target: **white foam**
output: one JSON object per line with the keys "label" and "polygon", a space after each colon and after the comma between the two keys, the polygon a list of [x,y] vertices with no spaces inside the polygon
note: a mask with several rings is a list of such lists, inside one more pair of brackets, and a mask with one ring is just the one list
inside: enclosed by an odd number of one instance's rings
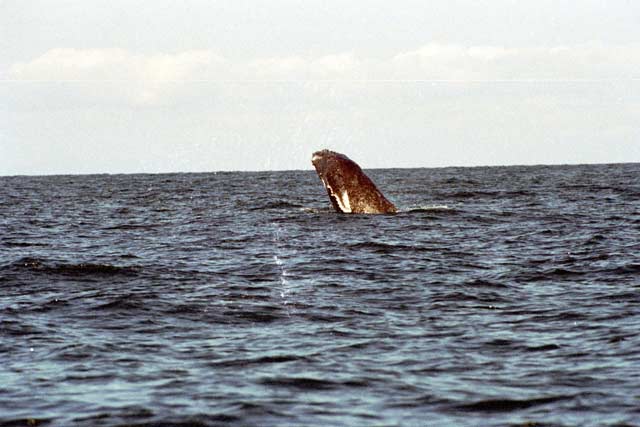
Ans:
{"label": "white foam", "polygon": [[446,205],[423,205],[421,206],[415,206],[411,207],[407,210],[402,210],[405,212],[428,212],[435,211],[433,212],[442,211],[454,211],[455,209]]}
{"label": "white foam", "polygon": [[433,211],[442,210],[452,210],[454,209],[446,205],[423,205],[425,206],[420,206],[416,209],[427,210],[435,210]]}

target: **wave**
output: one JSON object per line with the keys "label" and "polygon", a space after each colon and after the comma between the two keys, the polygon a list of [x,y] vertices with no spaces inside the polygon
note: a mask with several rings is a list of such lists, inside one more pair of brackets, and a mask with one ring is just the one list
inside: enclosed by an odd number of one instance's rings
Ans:
{"label": "wave", "polygon": [[18,419],[0,419],[0,427],[11,427],[34,426],[42,426],[47,425],[52,422],[52,418],[20,418]]}
{"label": "wave", "polygon": [[104,230],[149,230],[155,228],[161,224],[119,224],[121,225],[116,225],[112,226],[104,227]]}
{"label": "wave", "polygon": [[35,273],[40,273],[71,276],[81,276],[104,275],[108,276],[119,275],[135,275],[139,272],[139,267],[125,267],[108,264],[88,263],[56,263],[37,258],[32,258],[26,257],[13,262],[7,265],[0,267],[0,271],[7,272],[22,272],[27,271]]}
{"label": "wave", "polygon": [[231,359],[213,362],[209,365],[210,367],[233,368],[240,367],[245,368],[251,366],[258,366],[276,364],[298,361],[308,361],[308,358],[304,356],[284,355],[276,355],[272,356],[265,356],[248,359]]}
{"label": "wave", "polygon": [[[445,214],[455,214],[459,212],[455,209],[446,205],[422,205],[420,206],[415,206],[404,208],[399,207],[398,214],[432,213]],[[331,207],[315,208],[292,204],[291,206],[284,206],[281,208],[298,208],[305,213],[320,214],[328,214],[333,215],[337,213]],[[259,207],[252,210],[261,209],[267,209],[263,207]],[[275,207],[267,207],[270,209],[275,209]],[[360,215],[354,215],[354,217],[360,217]],[[387,216],[394,216],[392,215],[384,215]]]}
{"label": "wave", "polygon": [[411,207],[406,210],[402,210],[399,212],[404,213],[445,213],[450,214],[457,213],[457,210],[446,205],[423,205],[425,206]]}
{"label": "wave", "polygon": [[468,191],[463,190],[457,191],[446,195],[451,198],[458,199],[468,199],[477,198],[494,197],[498,197],[500,196],[499,192],[495,191],[482,191],[478,190],[474,191]]}
{"label": "wave", "polygon": [[258,210],[272,210],[293,209],[302,208],[303,206],[299,204],[283,201],[277,200],[279,201],[273,201],[257,206],[247,209],[253,211]]}
{"label": "wave", "polygon": [[[133,406],[117,408],[117,410],[105,411],[104,409],[88,416],[81,416],[73,419],[73,424],[97,426],[98,425],[109,425],[121,427],[157,427],[161,426],[182,427],[206,427],[224,425],[245,425],[242,423],[243,417],[232,413],[177,415],[159,414],[156,408],[133,405]],[[12,426],[22,426],[41,425],[39,424],[26,424],[8,424]],[[4,427],[1,423],[0,427]]]}
{"label": "wave", "polygon": [[334,381],[309,377],[271,377],[267,378],[263,378],[260,382],[264,385],[275,387],[281,387],[285,388],[310,391],[313,390],[332,390],[345,387],[352,388],[360,388],[370,386],[370,382],[362,380]]}
{"label": "wave", "polygon": [[28,242],[19,242],[10,241],[2,243],[5,246],[11,248],[34,247],[44,247],[48,246],[48,245],[44,243]]}
{"label": "wave", "polygon": [[396,252],[430,252],[437,251],[437,248],[430,248],[419,246],[400,244],[390,244],[379,242],[360,242],[346,245],[349,249],[358,250],[369,250],[375,253],[386,254]]}
{"label": "wave", "polygon": [[552,403],[559,401],[572,399],[574,396],[553,396],[519,400],[515,399],[491,399],[479,401],[472,403],[457,405],[456,409],[467,412],[509,412]]}
{"label": "wave", "polygon": [[99,304],[92,309],[96,310],[119,311],[129,311],[141,309],[146,307],[145,301],[139,296],[134,294],[128,294],[116,298],[108,302]]}

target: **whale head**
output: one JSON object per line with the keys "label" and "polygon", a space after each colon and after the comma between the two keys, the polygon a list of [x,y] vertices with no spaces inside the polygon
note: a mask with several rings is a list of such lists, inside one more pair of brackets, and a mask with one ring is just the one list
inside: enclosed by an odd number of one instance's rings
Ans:
{"label": "whale head", "polygon": [[394,205],[386,199],[371,180],[356,163],[343,154],[325,149],[313,153],[311,161],[327,192],[330,200],[335,210],[342,213],[393,213],[397,211]]}

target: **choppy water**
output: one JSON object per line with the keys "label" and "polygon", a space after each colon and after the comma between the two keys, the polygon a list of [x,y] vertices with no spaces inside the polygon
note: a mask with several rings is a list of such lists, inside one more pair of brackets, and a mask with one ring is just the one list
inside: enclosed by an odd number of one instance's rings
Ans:
{"label": "choppy water", "polygon": [[505,425],[604,426],[640,425],[640,164],[621,165],[420,169],[369,171],[382,190],[404,213],[388,216],[351,216],[332,213],[323,186],[313,171],[253,173],[28,177],[0,177],[0,425],[103,426],[501,426]]}

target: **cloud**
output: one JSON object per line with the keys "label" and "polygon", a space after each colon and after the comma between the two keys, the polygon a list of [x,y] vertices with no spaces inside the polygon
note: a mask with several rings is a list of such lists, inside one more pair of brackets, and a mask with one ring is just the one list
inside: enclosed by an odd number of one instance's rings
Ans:
{"label": "cloud", "polygon": [[245,64],[237,64],[231,77],[233,79],[276,81],[312,81],[335,80],[349,80],[360,79],[363,71],[363,62],[350,52],[316,57],[303,57],[299,56],[263,58],[250,61]]}
{"label": "cloud", "polygon": [[592,43],[570,46],[508,48],[500,46],[465,46],[454,44],[446,44],[430,43],[418,49],[397,54],[392,60],[394,77],[402,79],[467,80],[547,80],[598,79],[619,79],[640,78],[640,44],[631,45],[609,46],[599,43]]}
{"label": "cloud", "polygon": [[[508,48],[503,46],[485,45],[466,46],[458,44],[430,43],[417,49],[400,52],[387,58],[361,57],[349,52],[320,56],[290,56],[235,60],[223,57],[210,50],[193,50],[174,53],[141,54],[118,48],[100,49],[53,49],[29,61],[14,64],[10,70],[11,79],[46,82],[67,82],[88,83],[76,87],[74,99],[88,98],[94,103],[124,103],[136,106],[168,105],[186,99],[221,96],[220,85],[202,85],[197,88],[187,83],[202,82],[221,83],[291,81],[304,82],[341,81],[354,83],[352,90],[357,92],[357,82],[372,81],[439,80],[461,82],[515,80],[640,79],[640,44],[620,45],[605,45],[601,43],[592,43],[570,46]],[[234,96],[243,96],[243,92],[234,88]],[[258,93],[252,88],[247,88],[247,95]],[[320,96],[315,90],[311,92],[314,97]],[[106,86],[100,90],[101,82]]]}
{"label": "cloud", "polygon": [[50,50],[29,62],[14,64],[10,70],[11,77],[18,80],[49,82],[95,83],[104,84],[111,89],[102,91],[96,90],[96,86],[79,85],[76,89],[74,98],[89,97],[94,101],[115,102],[122,101],[136,105],[151,105],[161,103],[174,96],[176,87],[166,83],[195,79],[200,75],[211,75],[214,70],[226,68],[226,61],[208,50],[198,50],[186,51],[174,54],[154,54],[150,55],[136,54],[124,49],[111,48],[105,49],[75,49],[59,48]]}
{"label": "cloud", "polygon": [[640,78],[640,44],[618,45],[607,45],[596,43],[568,46],[507,48],[503,46],[466,46],[457,44],[429,43],[417,49],[400,52],[388,58],[360,58],[352,53],[341,53],[315,57],[293,56],[259,58],[245,61],[235,61],[223,57],[210,50],[196,50],[167,54],[137,54],[124,49],[75,49],[59,48],[50,50],[30,61],[14,64],[10,69],[11,78],[22,80],[69,80],[90,81],[115,80],[169,82],[203,80],[329,80],[386,79],[427,79],[450,80],[503,79],[611,79]]}
{"label": "cloud", "polygon": [[111,48],[105,49],[78,49],[57,48],[48,51],[41,56],[29,62],[14,64],[11,68],[11,73],[16,79],[35,80],[135,80],[143,81],[154,80],[178,80],[191,78],[203,69],[224,63],[223,59],[206,50],[188,51],[175,54],[157,54],[149,55],[135,54],[124,49]]}

